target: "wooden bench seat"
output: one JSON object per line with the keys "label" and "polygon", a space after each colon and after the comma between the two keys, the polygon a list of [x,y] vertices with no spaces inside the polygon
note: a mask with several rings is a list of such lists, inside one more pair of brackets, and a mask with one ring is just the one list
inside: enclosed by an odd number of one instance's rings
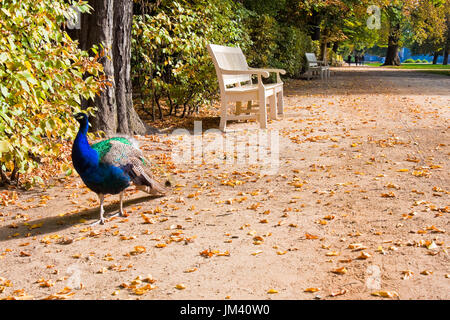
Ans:
{"label": "wooden bench seat", "polygon": [[[220,121],[220,130],[225,131],[227,120],[244,120],[255,119],[260,123],[260,128],[267,129],[267,104],[269,107],[269,115],[271,119],[276,119],[278,115],[283,115],[283,82],[281,81],[280,74],[285,74],[285,71],[281,69],[268,69],[250,68],[241,49],[237,47],[230,47],[212,44],[208,44],[208,50],[213,60],[219,84],[221,100]],[[263,77],[267,78],[271,72],[276,73],[277,77],[277,82],[272,84],[263,84],[262,79]],[[257,83],[251,82],[254,74],[257,78]],[[228,114],[229,108],[233,108],[235,114]],[[243,108],[243,103],[247,103],[247,107]],[[230,103],[235,103],[235,106],[230,106]],[[252,103],[256,101],[256,105]]]}

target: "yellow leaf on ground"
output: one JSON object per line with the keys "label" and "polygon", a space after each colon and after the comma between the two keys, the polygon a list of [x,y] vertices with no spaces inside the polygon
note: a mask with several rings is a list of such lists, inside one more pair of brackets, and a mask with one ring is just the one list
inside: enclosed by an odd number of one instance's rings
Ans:
{"label": "yellow leaf on ground", "polygon": [[388,298],[392,298],[397,297],[399,296],[397,292],[393,291],[377,291],[370,294],[373,296],[378,296]]}
{"label": "yellow leaf on ground", "polygon": [[342,275],[347,273],[347,269],[344,267],[339,268],[331,271],[333,272],[333,273]]}
{"label": "yellow leaf on ground", "polygon": [[317,288],[311,287],[312,288],[307,288],[303,291],[306,292],[312,293],[317,292],[321,290],[321,288]]}

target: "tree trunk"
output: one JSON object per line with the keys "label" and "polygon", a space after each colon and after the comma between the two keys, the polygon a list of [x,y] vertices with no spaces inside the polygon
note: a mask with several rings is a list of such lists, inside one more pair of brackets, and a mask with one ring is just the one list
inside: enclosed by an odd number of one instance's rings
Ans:
{"label": "tree trunk", "polygon": [[[450,42],[450,35],[449,38],[448,38],[444,48],[443,55],[443,65],[447,65],[448,63],[449,52]],[[450,34],[450,29],[449,32]]]}
{"label": "tree trunk", "polygon": [[325,40],[323,40],[321,44],[320,60],[325,62],[326,64],[327,62],[327,41]]}
{"label": "tree trunk", "polygon": [[133,0],[114,0],[114,41],[113,58],[115,78],[115,90],[117,107],[118,125],[118,132],[126,134],[145,134],[146,128],[133,107],[131,75],[131,34],[133,11]]}
{"label": "tree trunk", "polygon": [[114,71],[114,66],[112,58],[113,50],[112,52],[114,34],[113,31],[113,11],[112,0],[91,0],[89,3],[93,9],[90,14],[82,14],[81,21],[81,31],[79,32],[81,49],[86,50],[90,50],[93,45],[97,45],[103,43],[106,54],[109,58],[105,56],[101,61],[103,65],[105,74],[111,84],[104,89],[100,95],[95,97],[95,102],[90,101],[84,102],[84,107],[92,106],[96,106],[98,110],[95,117],[90,121],[94,130],[101,130],[110,135],[117,132],[117,116],[115,90]]}
{"label": "tree trunk", "polygon": [[332,50],[334,53],[338,53],[337,52],[339,46],[339,43],[338,42],[334,42],[333,45]]}
{"label": "tree trunk", "polygon": [[399,44],[398,46],[400,35],[400,26],[401,25],[397,24],[393,26],[391,26],[390,32],[388,40],[388,47],[387,49],[385,63],[382,65],[390,65],[399,66],[400,64],[400,60],[398,54],[398,50]]}
{"label": "tree trunk", "polygon": [[432,63],[433,65],[437,64],[437,59],[438,61],[439,54],[438,52],[434,52]]}
{"label": "tree trunk", "polygon": [[145,134],[146,129],[133,107],[131,78],[130,74],[131,48],[131,32],[133,12],[133,0],[88,0],[89,5],[94,9],[88,14],[82,14],[80,31],[72,34],[79,36],[80,45],[83,50],[89,50],[94,45],[99,45],[103,42],[107,57],[101,58],[105,74],[108,78],[111,85],[106,87],[100,96],[96,96],[95,101],[85,102],[83,107],[96,106],[98,110],[91,122],[94,130],[102,130],[109,136],[117,133],[130,134]]}
{"label": "tree trunk", "polygon": [[447,22],[447,36],[443,54],[443,65],[447,65],[448,64],[448,60],[450,45],[450,13],[448,10],[447,12],[446,20]]}

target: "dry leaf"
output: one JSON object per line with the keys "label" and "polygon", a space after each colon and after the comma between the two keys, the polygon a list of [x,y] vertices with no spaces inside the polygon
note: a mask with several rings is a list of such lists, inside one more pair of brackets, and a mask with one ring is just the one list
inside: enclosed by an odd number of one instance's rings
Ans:
{"label": "dry leaf", "polygon": [[369,253],[362,251],[360,255],[356,258],[362,260],[372,257],[371,256]]}
{"label": "dry leaf", "polygon": [[333,272],[333,273],[342,275],[347,273],[347,269],[344,267],[339,268],[331,271]]}
{"label": "dry leaf", "polygon": [[330,296],[333,297],[343,295],[348,292],[347,291],[346,289],[341,289],[343,290],[336,291],[332,291],[330,292]]}
{"label": "dry leaf", "polygon": [[378,291],[376,292],[372,292],[371,295],[374,296],[378,296],[388,298],[392,298],[397,297],[399,296],[397,292],[393,291]]}

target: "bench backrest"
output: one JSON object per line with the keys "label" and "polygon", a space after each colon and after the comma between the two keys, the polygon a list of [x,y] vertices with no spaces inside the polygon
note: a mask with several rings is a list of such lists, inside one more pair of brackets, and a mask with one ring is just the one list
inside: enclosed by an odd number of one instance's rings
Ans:
{"label": "bench backrest", "polygon": [[318,66],[317,59],[314,53],[305,53],[306,58],[309,65],[309,67],[316,67]]}
{"label": "bench backrest", "polygon": [[222,92],[225,90],[228,85],[240,85],[241,82],[246,82],[251,81],[251,75],[247,74],[238,75],[226,75],[222,74],[221,69],[230,70],[248,70],[248,65],[245,57],[242,51],[239,47],[230,47],[212,44],[208,44],[207,48],[212,58],[216,71],[217,76],[219,81],[219,85]]}

